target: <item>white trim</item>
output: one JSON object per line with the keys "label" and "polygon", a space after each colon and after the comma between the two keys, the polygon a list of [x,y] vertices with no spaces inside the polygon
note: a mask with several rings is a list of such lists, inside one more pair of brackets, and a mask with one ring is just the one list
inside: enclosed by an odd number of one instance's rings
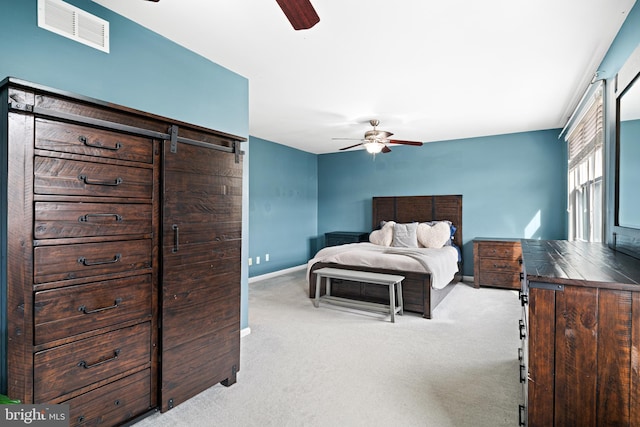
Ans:
{"label": "white trim", "polygon": [[474,276],[464,276],[463,274],[462,279],[462,281],[465,282],[469,282],[474,283]]}
{"label": "white trim", "polygon": [[250,326],[245,328],[241,329],[240,333],[240,337],[242,338],[250,334],[251,332]]}
{"label": "white trim", "polygon": [[300,270],[306,269],[307,265],[303,264],[298,266],[293,267],[257,276],[251,277],[248,279],[248,283],[253,283],[262,280],[275,277],[292,272]]}

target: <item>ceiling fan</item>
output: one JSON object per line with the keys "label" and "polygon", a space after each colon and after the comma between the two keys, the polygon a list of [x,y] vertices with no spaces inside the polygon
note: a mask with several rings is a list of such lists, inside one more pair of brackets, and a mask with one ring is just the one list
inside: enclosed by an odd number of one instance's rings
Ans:
{"label": "ceiling fan", "polygon": [[362,141],[357,144],[342,148],[339,150],[347,150],[358,146],[363,145],[368,152],[373,154],[390,152],[392,150],[385,144],[396,144],[418,146],[423,146],[422,142],[411,141],[391,139],[388,138],[394,134],[389,132],[376,129],[379,124],[379,120],[373,119],[368,121],[374,129],[366,131],[363,139],[345,138],[332,138],[335,140],[357,140]]}
{"label": "ceiling fan", "polygon": [[[309,29],[311,28],[320,21],[320,19],[313,6],[309,0],[276,0],[278,4],[288,19],[295,30]],[[147,0],[150,1],[157,2],[160,0]]]}

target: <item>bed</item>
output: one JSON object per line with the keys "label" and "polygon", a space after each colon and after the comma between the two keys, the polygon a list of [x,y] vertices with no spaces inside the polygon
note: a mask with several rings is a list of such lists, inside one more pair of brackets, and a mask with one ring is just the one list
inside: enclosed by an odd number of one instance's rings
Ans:
{"label": "bed", "polygon": [[[375,230],[384,222],[395,222],[396,224],[431,223],[435,221],[448,221],[454,226],[451,230],[453,246],[445,245],[442,252],[435,248],[430,253],[432,257],[446,256],[450,261],[452,249],[455,253],[454,266],[438,267],[429,269],[429,265],[417,257],[415,253],[421,251],[408,248],[387,247],[370,243],[352,243],[336,247],[328,247],[321,250],[309,262],[307,268],[310,299],[315,297],[316,278],[314,271],[320,268],[329,267],[403,275],[406,279],[402,282],[404,310],[422,314],[424,318],[430,319],[436,307],[462,278],[462,195],[432,195],[421,196],[373,197],[372,202],[372,223]],[[358,282],[332,280],[331,295],[361,300],[388,304],[389,297],[387,291],[381,287]],[[321,285],[321,294],[324,294],[324,281]],[[451,278],[452,267],[456,270]]]}

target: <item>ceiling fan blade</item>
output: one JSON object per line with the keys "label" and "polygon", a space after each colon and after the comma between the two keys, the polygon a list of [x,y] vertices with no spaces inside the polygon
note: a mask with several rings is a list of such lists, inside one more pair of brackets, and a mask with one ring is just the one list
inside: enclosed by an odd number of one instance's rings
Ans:
{"label": "ceiling fan blade", "polygon": [[159,2],[159,0],[158,0],[148,0],[146,1]]}
{"label": "ceiling fan blade", "polygon": [[337,137],[333,137],[332,140],[347,140],[360,141],[364,141],[360,138],[355,138]]}
{"label": "ceiling fan blade", "polygon": [[398,144],[407,145],[417,146],[421,146],[424,144],[421,142],[412,141],[400,140],[396,140],[390,139],[392,140],[388,140],[388,143]]}
{"label": "ceiling fan blade", "polygon": [[309,0],[276,0],[282,10],[295,30],[310,29],[321,20]]}
{"label": "ceiling fan blade", "polygon": [[392,151],[389,147],[385,145],[382,149],[381,152],[383,153],[387,153]]}
{"label": "ceiling fan blade", "polygon": [[362,142],[351,146],[350,146],[338,149],[341,150],[347,150],[361,145],[363,144]]}

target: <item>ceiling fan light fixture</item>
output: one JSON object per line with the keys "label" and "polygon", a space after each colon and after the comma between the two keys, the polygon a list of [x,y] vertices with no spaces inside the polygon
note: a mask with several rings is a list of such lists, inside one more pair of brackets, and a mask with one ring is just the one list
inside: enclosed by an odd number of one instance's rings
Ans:
{"label": "ceiling fan light fixture", "polygon": [[380,142],[375,141],[373,142],[369,142],[364,144],[367,152],[372,154],[376,154],[380,153],[385,146],[384,144]]}

